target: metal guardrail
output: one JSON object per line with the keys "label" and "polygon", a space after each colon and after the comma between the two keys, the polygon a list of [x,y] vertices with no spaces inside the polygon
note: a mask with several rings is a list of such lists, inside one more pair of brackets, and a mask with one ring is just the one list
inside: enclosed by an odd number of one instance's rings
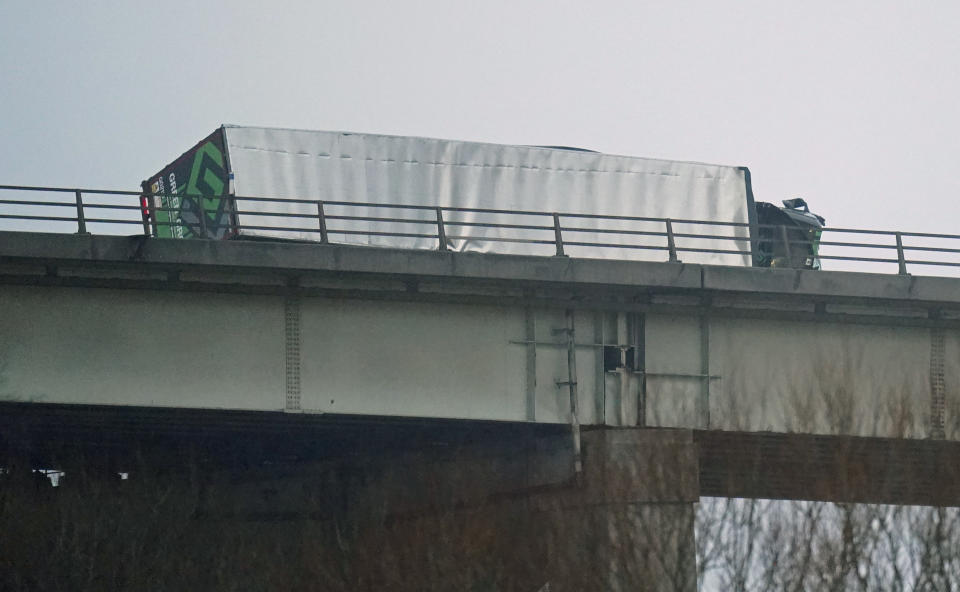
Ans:
{"label": "metal guardrail", "polygon": [[[759,225],[754,228],[770,231],[762,237],[751,237],[748,223],[520,210],[494,209],[237,196],[204,197],[146,194],[141,192],[32,186],[0,185],[0,220],[24,223],[40,224],[40,230],[88,234],[91,226],[106,228],[105,234],[119,234],[113,230],[139,225],[138,232],[152,237],[162,228],[177,228],[196,238],[233,235],[243,230],[305,233],[322,243],[336,242],[330,236],[434,240],[434,248],[447,251],[453,241],[466,240],[531,245],[551,246],[552,255],[566,256],[571,247],[662,252],[664,261],[680,262],[684,253],[707,253],[751,257],[759,246],[778,246],[790,261],[801,250],[801,257],[809,255],[810,241],[793,239],[785,226]],[[895,265],[898,274],[907,274],[910,265],[960,269],[960,235],[839,228],[823,228],[816,260]],[[218,213],[202,205],[209,200],[227,200],[229,219],[220,222],[209,215]],[[152,202],[156,198],[188,201],[193,215],[187,220],[182,207],[163,207]],[[729,241],[730,249],[699,246],[704,241]],[[269,204],[281,204],[301,211],[268,211]],[[486,236],[481,229],[492,229],[516,235]],[[863,237],[870,242],[829,239],[845,236]],[[373,210],[400,213],[396,216],[369,214]],[[45,199],[22,199],[24,192],[32,197],[42,193]],[[238,210],[238,205],[259,207],[255,210]],[[157,220],[161,212],[176,221]],[[599,239],[607,236],[618,238],[613,242]],[[945,256],[951,259],[933,259],[929,256]],[[240,225],[239,220],[258,222]],[[12,193],[21,200],[6,198]],[[266,224],[277,219],[281,224]]]}

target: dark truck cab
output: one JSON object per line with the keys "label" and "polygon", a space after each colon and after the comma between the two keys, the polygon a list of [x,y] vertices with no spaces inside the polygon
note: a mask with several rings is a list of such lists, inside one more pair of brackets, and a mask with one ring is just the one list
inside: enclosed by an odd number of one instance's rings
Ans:
{"label": "dark truck cab", "polygon": [[823,217],[811,212],[806,202],[800,198],[783,200],[784,208],[768,203],[756,201],[757,224],[755,229],[754,254],[754,266],[802,269],[820,269],[819,249],[821,236],[825,221]]}

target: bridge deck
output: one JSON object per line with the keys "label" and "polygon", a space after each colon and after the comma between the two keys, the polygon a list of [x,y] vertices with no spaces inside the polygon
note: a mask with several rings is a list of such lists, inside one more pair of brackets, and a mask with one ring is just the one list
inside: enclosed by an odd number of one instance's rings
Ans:
{"label": "bridge deck", "polygon": [[[0,232],[0,313],[5,399],[67,418],[75,409],[110,409],[176,423],[211,413],[286,426],[312,414],[327,419],[402,417],[430,421],[512,422],[562,430],[569,421],[568,352],[563,342],[564,312],[574,311],[579,420],[583,425],[666,427],[696,430],[704,451],[704,494],[792,497],[790,471],[835,475],[844,468],[828,452],[847,449],[868,477],[846,476],[858,499],[935,499],[933,480],[952,448],[960,429],[960,279],[852,273],[404,250],[279,242],[166,240],[129,237]],[[724,477],[752,464],[784,479],[751,484],[747,474],[730,483]],[[808,449],[809,460],[796,460],[796,447]]]}

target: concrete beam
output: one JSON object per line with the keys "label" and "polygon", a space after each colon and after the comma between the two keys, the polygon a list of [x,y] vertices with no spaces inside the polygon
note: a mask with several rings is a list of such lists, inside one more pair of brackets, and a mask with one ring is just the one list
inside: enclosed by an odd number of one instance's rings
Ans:
{"label": "concrete beam", "polygon": [[[594,503],[638,501],[694,501],[700,496],[759,498],[960,507],[960,446],[959,442],[771,433],[667,430],[625,428],[584,432],[585,476],[583,488],[566,487],[574,483],[568,427],[518,423],[362,417],[208,410],[13,403],[0,404],[0,454],[26,454],[44,466],[52,466],[55,452],[74,449],[82,456],[101,458],[123,471],[143,451],[160,446],[164,462],[195,462],[196,458],[179,458],[177,452],[199,451],[210,466],[227,467],[264,461],[269,466],[283,466],[284,462],[336,463],[347,457],[373,459],[387,451],[408,459],[424,448],[449,455],[456,451],[488,467],[474,475],[462,473],[455,495],[446,499],[467,507],[512,491],[503,478],[482,485],[482,477],[506,462],[517,479],[512,490],[529,492],[564,483],[565,490],[549,492],[550,506],[573,507]],[[658,491],[647,477],[658,467],[690,464],[690,450],[696,450],[695,471],[681,471],[669,490]],[[414,499],[396,498],[395,511],[409,512],[424,508],[428,498]],[[449,472],[456,468],[450,459],[438,458],[435,465]],[[477,443],[496,442],[485,454],[478,454]]]}
{"label": "concrete beam", "polygon": [[293,275],[311,272],[460,278],[522,282],[635,286],[639,285],[686,289],[700,288],[700,266],[639,262],[444,252],[282,242],[181,240],[145,239],[141,236],[126,237],[7,232],[0,232],[0,258],[12,262],[41,264],[130,265],[177,269],[197,267],[241,271],[263,271]]}
{"label": "concrete beam", "polygon": [[703,288],[720,292],[750,292],[806,296],[897,301],[938,302],[954,304],[960,302],[960,279],[954,278],[888,274],[761,268],[743,268],[719,266],[702,266]]}
{"label": "concrete beam", "polygon": [[704,291],[724,295],[769,295],[777,297],[856,302],[896,303],[929,307],[960,308],[960,279],[847,272],[748,268],[687,264],[447,252],[285,242],[148,239],[139,235],[129,237],[18,232],[0,232],[0,275],[42,274],[49,265],[87,272],[95,268],[130,277],[152,277],[159,272],[178,272],[189,269],[236,274],[268,275],[278,279],[308,276],[358,276],[471,280],[522,286],[561,286],[569,288],[615,287],[630,290],[679,293]]}
{"label": "concrete beam", "polygon": [[810,435],[802,434],[695,431],[694,438],[698,444],[701,494],[705,496],[805,500],[837,502],[938,506],[959,506],[960,500],[960,442],[908,439]]}

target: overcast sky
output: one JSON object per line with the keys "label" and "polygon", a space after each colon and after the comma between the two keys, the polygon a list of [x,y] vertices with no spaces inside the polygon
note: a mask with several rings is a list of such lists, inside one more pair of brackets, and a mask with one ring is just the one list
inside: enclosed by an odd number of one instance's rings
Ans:
{"label": "overcast sky", "polygon": [[3,0],[0,4],[0,184],[32,184],[131,189],[222,123],[411,135],[517,144],[560,144],[630,155],[749,166],[758,200],[771,201],[802,195],[833,226],[958,232],[960,181],[954,161],[960,153],[959,4],[943,2],[681,2],[342,2],[184,2]]}

